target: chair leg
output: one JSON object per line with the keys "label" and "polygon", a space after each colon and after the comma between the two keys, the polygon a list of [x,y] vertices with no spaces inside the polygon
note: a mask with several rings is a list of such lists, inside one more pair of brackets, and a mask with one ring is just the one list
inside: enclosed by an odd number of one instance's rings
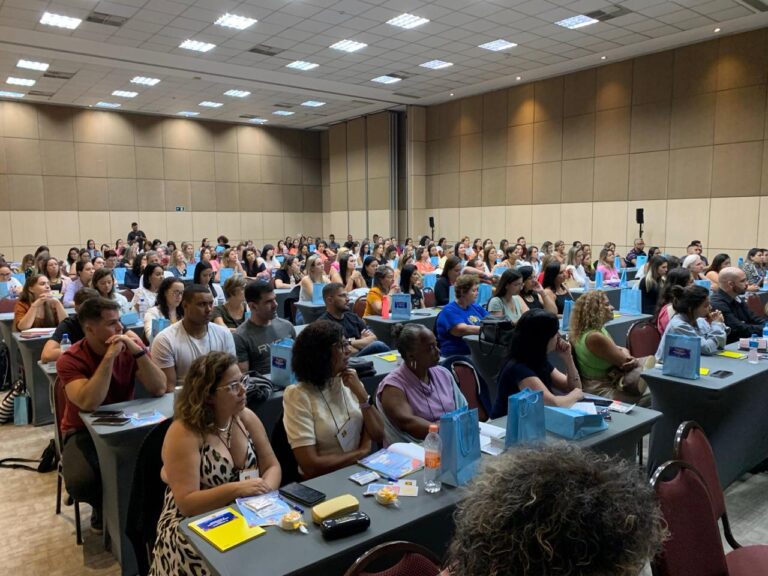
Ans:
{"label": "chair leg", "polygon": [[76,532],[76,539],[77,545],[82,545],[83,542],[82,539],[81,523],[80,514],[79,501],[75,500],[74,501],[75,518]]}
{"label": "chair leg", "polygon": [[638,457],[639,465],[642,469],[643,465],[643,442],[642,438],[638,441],[637,448],[637,453]]}
{"label": "chair leg", "polygon": [[57,515],[61,513],[62,486],[62,477],[59,471],[57,474],[57,485],[56,508],[56,513]]}

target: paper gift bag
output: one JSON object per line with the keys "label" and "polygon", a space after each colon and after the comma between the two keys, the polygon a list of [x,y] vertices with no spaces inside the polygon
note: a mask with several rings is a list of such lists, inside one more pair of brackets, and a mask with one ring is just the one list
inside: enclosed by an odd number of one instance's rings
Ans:
{"label": "paper gift bag", "polygon": [[636,257],[636,262],[635,267],[639,270],[647,263],[648,257],[646,256],[640,255]]}
{"label": "paper gift bag", "polygon": [[10,283],[6,281],[2,282],[0,282],[0,299],[3,298],[8,298],[9,296],[10,290],[9,285]]}
{"label": "paper gift bag", "polygon": [[271,371],[270,378],[273,384],[282,388],[297,382],[291,366],[292,356],[293,339],[287,338],[272,343],[270,346],[270,359]]}
{"label": "paper gift bag", "polygon": [[434,288],[436,283],[437,278],[437,274],[433,273],[427,273],[423,275],[423,288]]}
{"label": "paper gift bag", "polygon": [[436,269],[438,267],[439,263],[439,257],[435,256],[433,256],[429,258],[431,263]]}
{"label": "paper gift bag", "polygon": [[126,272],[127,268],[121,267],[112,269],[115,280],[118,285],[124,285]]}
{"label": "paper gift bag", "polygon": [[665,337],[662,374],[666,375],[695,380],[700,378],[700,355],[701,343],[698,337],[669,334]]}
{"label": "paper gift bag", "polygon": [[478,287],[478,294],[476,299],[476,303],[480,306],[484,306],[488,303],[492,296],[492,286],[489,284],[481,283]]}
{"label": "paper gift bag", "polygon": [[561,329],[564,331],[568,331],[569,327],[569,321],[572,310],[573,309],[574,301],[570,299],[564,301],[564,306],[562,318],[562,322]]}
{"label": "paper gift bag", "polygon": [[603,286],[603,272],[599,270],[595,272],[595,288],[600,290]]}
{"label": "paper gift bag", "polygon": [[619,309],[620,313],[630,315],[638,315],[642,313],[641,303],[642,293],[638,290],[634,290],[630,288],[621,288],[620,301],[620,305]]}
{"label": "paper gift bag", "polygon": [[129,312],[120,316],[120,320],[124,327],[137,325],[140,320],[138,313],[134,312]]}
{"label": "paper gift bag", "polygon": [[406,294],[401,293],[391,295],[391,318],[401,320],[410,320],[412,303],[410,294]]}
{"label": "paper gift bag", "polygon": [[313,285],[312,300],[312,304],[324,304],[324,302],[322,294],[325,284],[316,282]]}
{"label": "paper gift bag", "polygon": [[712,284],[710,280],[700,279],[698,279],[694,281],[695,285],[701,286],[707,289],[707,290],[711,292],[712,288],[711,289]]}
{"label": "paper gift bag", "polygon": [[597,414],[589,414],[580,410],[547,406],[545,409],[545,422],[546,430],[569,439],[578,439],[597,432],[608,429],[608,427],[602,416]]}
{"label": "paper gift bag", "polygon": [[621,263],[621,257],[619,256],[615,256],[614,262],[614,266],[616,270],[620,270],[622,268]]}
{"label": "paper gift bag", "polygon": [[625,268],[621,270],[619,285],[620,288],[624,288],[627,287],[627,272],[626,268]]}
{"label": "paper gift bag", "polygon": [[13,403],[14,425],[27,425],[30,423],[31,409],[31,398],[25,389],[18,395],[13,398]]}
{"label": "paper gift bag", "polygon": [[439,424],[439,433],[442,445],[440,480],[452,486],[459,486],[467,484],[475,474],[481,457],[478,413],[477,409],[470,409],[465,407],[442,415]]}
{"label": "paper gift bag", "polygon": [[166,318],[157,318],[152,320],[152,333],[153,339],[159,333],[166,328],[170,326],[170,320]]}
{"label": "paper gift bag", "polygon": [[543,391],[532,392],[528,387],[520,392],[509,396],[506,429],[505,448],[519,444],[533,443],[543,440],[545,436],[545,427]]}
{"label": "paper gift bag", "polygon": [[220,268],[219,273],[219,283],[223,285],[226,281],[228,279],[234,275],[234,268]]}

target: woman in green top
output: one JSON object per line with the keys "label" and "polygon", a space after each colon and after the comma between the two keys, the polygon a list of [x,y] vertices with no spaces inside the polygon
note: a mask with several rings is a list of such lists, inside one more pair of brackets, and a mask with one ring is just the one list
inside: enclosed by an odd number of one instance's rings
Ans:
{"label": "woman in green top", "polygon": [[523,278],[519,271],[511,269],[507,269],[502,275],[498,282],[496,289],[495,296],[489,301],[488,306],[489,313],[493,316],[505,318],[516,324],[521,315],[527,311],[528,307],[524,300],[519,295],[522,289],[523,283]]}
{"label": "woman in green top", "polygon": [[650,396],[646,384],[640,376],[644,360],[633,358],[627,349],[616,345],[604,326],[609,321],[613,319],[613,309],[604,292],[595,290],[585,293],[575,302],[570,319],[570,340],[573,345],[584,391],[631,403],[650,406]]}
{"label": "woman in green top", "polygon": [[246,280],[241,274],[236,274],[227,278],[222,287],[226,299],[225,303],[215,306],[212,312],[212,321],[227,328],[234,333],[237,327],[241,325],[247,318],[246,316],[247,306],[245,302],[244,292],[246,285]]}

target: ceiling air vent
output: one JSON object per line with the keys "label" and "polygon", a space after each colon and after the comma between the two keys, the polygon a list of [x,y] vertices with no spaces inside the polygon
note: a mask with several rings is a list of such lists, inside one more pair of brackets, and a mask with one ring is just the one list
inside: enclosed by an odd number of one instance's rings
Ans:
{"label": "ceiling air vent", "polygon": [[359,100],[352,100],[351,103],[357,106],[368,106],[373,104],[372,102]]}
{"label": "ceiling air vent", "polygon": [[737,2],[747,7],[748,7],[757,12],[764,12],[768,11],[768,7],[765,3],[760,0],[737,0]]}
{"label": "ceiling air vent", "polygon": [[62,72],[50,70],[43,75],[43,77],[48,78],[67,80],[72,78],[75,74],[75,72],[70,73],[68,72]]}
{"label": "ceiling air vent", "polygon": [[53,96],[54,94],[53,92],[49,92],[36,90],[32,90],[26,93],[28,94],[26,95],[31,96],[44,97],[49,98]]}
{"label": "ceiling air vent", "polygon": [[242,114],[244,115],[240,115],[239,118],[248,119],[253,119],[258,117],[258,116],[251,114]]}
{"label": "ceiling air vent", "polygon": [[263,44],[259,44],[250,49],[249,52],[263,55],[268,56],[274,56],[284,51],[284,50]]}
{"label": "ceiling air vent", "polygon": [[277,103],[273,105],[275,106],[273,107],[284,109],[290,109],[294,107],[294,105],[293,104],[283,103]]}
{"label": "ceiling air vent", "polygon": [[420,98],[420,96],[397,92],[392,95],[403,97],[405,98],[418,99]]}
{"label": "ceiling air vent", "polygon": [[93,23],[106,25],[116,27],[121,27],[129,19],[126,17],[94,11],[87,16],[86,21]]}
{"label": "ceiling air vent", "polygon": [[611,5],[604,9],[586,13],[585,15],[602,22],[608,21],[631,13],[632,11],[622,6],[616,5]]}

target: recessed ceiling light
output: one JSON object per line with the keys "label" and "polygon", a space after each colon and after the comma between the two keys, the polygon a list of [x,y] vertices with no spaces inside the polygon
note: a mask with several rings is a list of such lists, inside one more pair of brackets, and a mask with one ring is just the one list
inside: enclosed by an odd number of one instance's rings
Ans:
{"label": "recessed ceiling light", "polygon": [[24,95],[24,93],[17,92],[0,90],[0,97],[17,98],[22,98]]}
{"label": "recessed ceiling light", "polygon": [[243,30],[248,28],[257,22],[257,20],[252,18],[227,13],[218,19],[215,24],[223,27],[232,28],[240,30]]}
{"label": "recessed ceiling light", "polygon": [[282,110],[277,110],[272,113],[273,115],[284,116],[288,116],[293,115],[296,113],[292,111]]}
{"label": "recessed ceiling light", "polygon": [[573,17],[568,18],[555,22],[556,25],[570,29],[576,29],[591,25],[600,22],[595,19],[585,15],[578,15]]}
{"label": "recessed ceiling light", "polygon": [[6,83],[14,85],[29,86],[33,86],[37,83],[35,80],[31,79],[12,77],[7,77]]}
{"label": "recessed ceiling light", "polygon": [[517,44],[502,39],[498,39],[478,46],[480,48],[492,51],[500,51],[517,46]]}
{"label": "recessed ceiling light", "polygon": [[343,51],[350,53],[355,52],[367,46],[367,44],[350,40],[345,39],[334,44],[329,47],[332,49]]}
{"label": "recessed ceiling light", "polygon": [[121,107],[121,103],[116,103],[100,101],[96,103],[97,108],[98,107],[109,108],[117,108]]}
{"label": "recessed ceiling light", "polygon": [[384,84],[391,84],[396,83],[402,80],[402,79],[394,76],[384,75],[372,79],[371,81]]}
{"label": "recessed ceiling light", "polygon": [[437,70],[453,66],[453,63],[439,60],[434,60],[420,64],[420,68],[421,67]]}
{"label": "recessed ceiling light", "polygon": [[310,62],[297,60],[286,65],[286,67],[299,70],[305,71],[313,69],[319,66],[318,64]]}
{"label": "recessed ceiling light", "polygon": [[253,118],[249,120],[250,123],[259,124],[264,124],[268,122],[268,119],[262,118],[256,117],[258,118]]}
{"label": "recessed ceiling light", "polygon": [[401,15],[391,19],[386,23],[388,24],[406,29],[411,29],[420,26],[429,22],[429,19],[405,13]]}
{"label": "recessed ceiling light", "polygon": [[203,101],[199,103],[199,106],[214,108],[218,108],[224,105],[222,103],[210,101]]}
{"label": "recessed ceiling light", "polygon": [[515,80],[516,79],[518,81],[522,80],[522,77],[520,76],[516,76]]}
{"label": "recessed ceiling light", "polygon": [[199,112],[191,111],[181,111],[176,114],[178,115],[188,117],[192,117],[200,115],[199,114]]}
{"label": "recessed ceiling light", "polygon": [[224,95],[232,97],[243,98],[247,97],[252,93],[244,90],[240,90],[232,89],[225,92]]}
{"label": "recessed ceiling light", "polygon": [[722,29],[718,27],[713,30],[714,33],[719,33],[721,30]]}
{"label": "recessed ceiling light", "polygon": [[607,58],[608,57],[604,55],[599,58],[602,60],[606,60]]}
{"label": "recessed ceiling light", "polygon": [[17,62],[17,67],[22,68],[35,70],[40,71],[47,71],[49,67],[49,64],[41,62],[32,61],[21,59]]}
{"label": "recessed ceiling light", "polygon": [[449,96],[453,97],[454,95],[453,91],[452,93],[449,94]]}
{"label": "recessed ceiling light", "polygon": [[302,106],[311,107],[319,107],[323,106],[327,103],[326,102],[310,100],[306,101],[301,104]]}
{"label": "recessed ceiling light", "polygon": [[130,91],[116,90],[112,92],[112,95],[115,96],[126,98],[133,98],[137,96],[139,92]]}
{"label": "recessed ceiling light", "polygon": [[202,52],[207,52],[215,48],[215,44],[199,41],[188,39],[179,45],[179,48]]}
{"label": "recessed ceiling light", "polygon": [[42,24],[56,27],[60,27],[68,29],[76,29],[81,24],[82,20],[78,18],[69,17],[47,12],[44,13],[39,22]]}
{"label": "recessed ceiling light", "polygon": [[162,80],[155,78],[137,76],[130,80],[131,84],[132,83],[140,84],[149,86],[153,86],[159,83]]}

